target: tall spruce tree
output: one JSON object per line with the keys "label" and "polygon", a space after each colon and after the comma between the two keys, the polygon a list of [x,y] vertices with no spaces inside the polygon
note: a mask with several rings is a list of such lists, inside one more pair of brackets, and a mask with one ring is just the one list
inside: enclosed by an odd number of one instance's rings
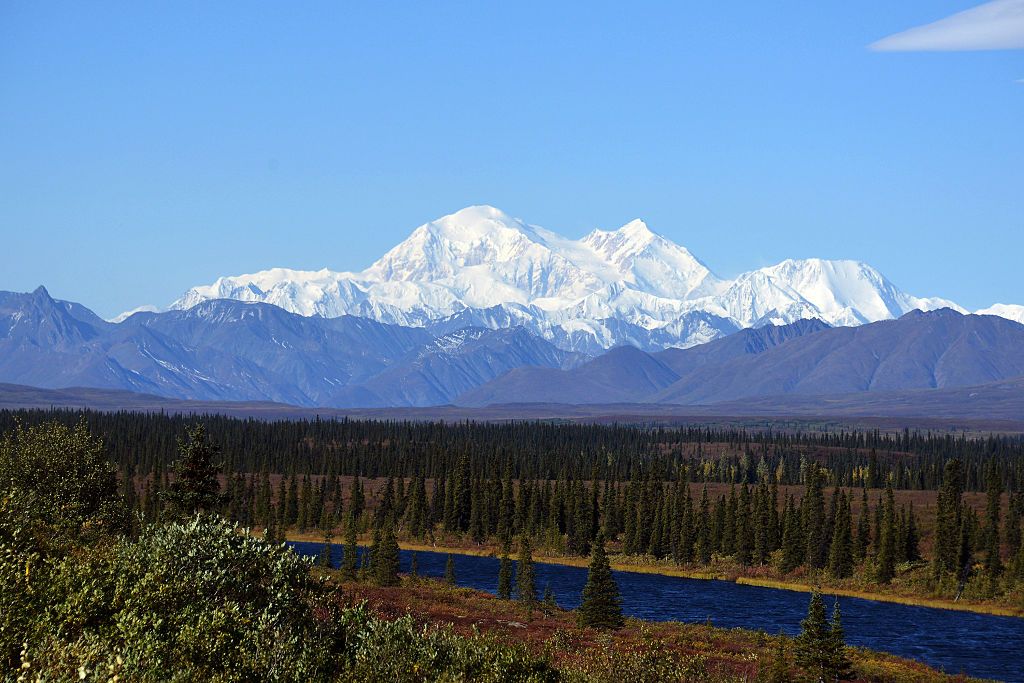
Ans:
{"label": "tall spruce tree", "polygon": [[959,567],[958,560],[959,540],[961,536],[962,520],[962,501],[963,485],[961,464],[959,460],[954,458],[945,463],[942,484],[938,495],[936,519],[935,542],[932,565],[934,578],[941,578],[944,574],[958,571]]}
{"label": "tall spruce tree", "polygon": [[876,573],[876,579],[879,583],[886,584],[891,582],[895,575],[895,569],[897,549],[897,532],[894,496],[891,483],[887,487],[883,504],[881,534],[877,558]]}
{"label": "tall spruce tree", "polygon": [[341,567],[344,576],[350,580],[355,578],[358,562],[357,524],[353,513],[350,511],[345,527],[345,540],[343,548],[343,557]]}
{"label": "tall spruce tree", "polygon": [[530,608],[537,602],[537,594],[535,582],[535,575],[531,543],[528,535],[522,534],[519,538],[519,552],[515,578],[517,598]]}
{"label": "tall spruce tree", "polygon": [[836,517],[833,527],[833,536],[830,549],[829,564],[829,573],[835,578],[846,578],[853,574],[854,561],[852,544],[851,519],[851,511],[850,504],[844,493],[840,492],[837,503]]}
{"label": "tall spruce tree", "polygon": [[451,585],[455,585],[457,581],[455,567],[454,555],[448,552],[445,567],[445,582]]}
{"label": "tall spruce tree", "polygon": [[399,581],[400,551],[394,531],[393,523],[387,519],[381,528],[378,539],[372,550],[372,568],[375,582],[382,586],[390,586],[397,585]]}
{"label": "tall spruce tree", "polygon": [[220,491],[218,476],[219,468],[213,462],[220,454],[220,449],[211,442],[203,425],[199,424],[186,430],[186,439],[178,439],[179,458],[174,465],[174,478],[164,495],[172,512],[180,516],[189,515],[199,512],[215,512],[223,501]]}
{"label": "tall spruce tree", "polygon": [[509,550],[506,543],[503,548],[499,566],[499,570],[497,592],[499,599],[511,600],[513,584],[513,571],[512,562],[509,556]]}
{"label": "tall spruce tree", "polygon": [[807,616],[801,623],[801,632],[796,639],[795,650],[797,664],[806,670],[818,681],[831,681],[844,680],[852,677],[851,665],[846,655],[843,629],[841,623],[838,599],[836,602],[831,623],[827,622],[824,603],[819,592],[816,590],[812,593]]}
{"label": "tall spruce tree", "polygon": [[984,530],[985,559],[984,570],[989,579],[994,581],[1002,574],[1003,568],[1000,554],[1001,550],[1000,528],[1001,524],[1001,499],[1003,491],[1001,473],[996,462],[994,461],[989,464],[986,484],[986,520]]}
{"label": "tall spruce tree", "polygon": [[602,534],[595,540],[589,568],[587,582],[583,590],[581,604],[578,610],[578,620],[581,626],[604,628],[619,628],[623,623],[623,619],[618,587],[612,574],[605,549],[605,540]]}

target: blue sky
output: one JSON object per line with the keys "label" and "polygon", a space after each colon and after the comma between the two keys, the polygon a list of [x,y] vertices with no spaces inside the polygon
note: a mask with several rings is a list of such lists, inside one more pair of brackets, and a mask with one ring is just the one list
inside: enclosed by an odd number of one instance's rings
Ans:
{"label": "blue sky", "polygon": [[167,304],[190,286],[271,266],[360,270],[422,223],[470,204],[491,203],[521,218],[573,237],[642,217],[657,231],[686,246],[723,277],[792,257],[854,258],[868,261],[912,294],[945,296],[973,309],[998,301],[1024,303],[1024,50],[946,51],[942,45],[869,50],[874,41],[970,8],[978,2],[923,0],[812,3],[783,1],[772,3],[508,3],[485,8],[483,3],[2,3],[0,21],[0,289],[30,290],[39,284],[108,316],[144,303]]}

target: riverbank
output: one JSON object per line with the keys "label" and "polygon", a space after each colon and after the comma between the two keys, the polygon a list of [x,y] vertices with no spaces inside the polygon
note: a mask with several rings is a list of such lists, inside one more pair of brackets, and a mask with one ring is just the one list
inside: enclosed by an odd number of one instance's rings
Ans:
{"label": "riverbank", "polygon": [[[699,623],[657,622],[627,619],[624,628],[608,632],[578,627],[573,611],[540,606],[528,611],[521,603],[498,599],[489,593],[451,586],[439,580],[404,578],[400,586],[384,588],[364,582],[341,581],[344,593],[353,604],[363,602],[378,616],[391,619],[411,615],[421,627],[448,627],[465,636],[484,634],[505,643],[525,645],[534,655],[548,658],[567,680],[609,681],[710,680],[725,682],[759,680],[775,665],[780,637],[745,629],[727,629]],[[960,676],[949,676],[922,663],[861,648],[848,648],[857,681],[931,682],[975,680]],[[785,667],[791,676],[799,673],[793,661],[793,639],[781,637],[786,650]],[[337,572],[329,572],[338,581]]]}
{"label": "riverbank", "polygon": [[[809,593],[816,587],[826,594],[907,605],[992,615],[1024,618],[1024,603],[1019,607],[984,602],[946,599],[914,594],[868,590],[835,584],[827,580],[817,583],[766,576],[745,576],[736,567],[725,571],[713,571],[682,567],[635,557],[628,558],[610,551],[609,558],[612,569],[627,572],[668,576],[700,580],[717,580],[746,585]],[[489,545],[472,547],[440,544],[433,545],[404,541],[399,541],[400,547],[405,550],[424,551],[486,557],[499,557],[498,548]],[[579,567],[587,567],[589,558],[547,554],[539,550],[534,552],[535,561],[550,564]],[[286,539],[296,541],[323,542],[323,535],[289,533]]]}

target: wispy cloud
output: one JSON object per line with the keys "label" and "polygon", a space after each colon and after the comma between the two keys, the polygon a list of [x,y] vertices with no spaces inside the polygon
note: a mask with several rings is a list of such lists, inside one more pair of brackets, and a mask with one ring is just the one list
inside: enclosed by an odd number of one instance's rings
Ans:
{"label": "wispy cloud", "polygon": [[958,13],[932,23],[916,27],[884,38],[870,45],[870,49],[882,51],[947,51],[1024,49],[1024,0],[995,0]]}

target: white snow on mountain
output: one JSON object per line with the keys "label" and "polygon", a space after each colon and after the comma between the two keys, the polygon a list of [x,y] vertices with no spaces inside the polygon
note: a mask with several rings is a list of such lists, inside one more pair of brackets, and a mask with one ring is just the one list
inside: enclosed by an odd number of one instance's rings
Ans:
{"label": "white snow on mountain", "polygon": [[788,323],[803,318],[818,318],[832,325],[855,325],[897,317],[913,309],[962,308],[946,300],[920,298],[904,293],[872,267],[856,261],[789,260],[723,281],[686,249],[651,231],[641,219],[613,231],[596,230],[576,241],[524,222],[490,206],[472,206],[416,228],[410,236],[361,273],[275,269],[219,279],[210,285],[192,288],[170,308],[184,309],[214,297],[269,303],[299,314],[332,317],[348,314],[400,325],[425,326],[448,320],[498,328],[520,324],[567,349],[607,348],[626,342],[649,348],[695,345],[743,327]]}
{"label": "white snow on mountain", "polygon": [[1005,318],[1019,323],[1024,324],[1024,306],[1020,305],[1006,304],[997,303],[987,308],[978,310],[975,313],[979,315],[993,315]]}
{"label": "white snow on mountain", "polygon": [[143,312],[157,312],[161,309],[155,306],[146,304],[148,305],[142,305],[128,311],[126,311],[108,320],[108,322],[115,323],[120,323],[136,313]]}

